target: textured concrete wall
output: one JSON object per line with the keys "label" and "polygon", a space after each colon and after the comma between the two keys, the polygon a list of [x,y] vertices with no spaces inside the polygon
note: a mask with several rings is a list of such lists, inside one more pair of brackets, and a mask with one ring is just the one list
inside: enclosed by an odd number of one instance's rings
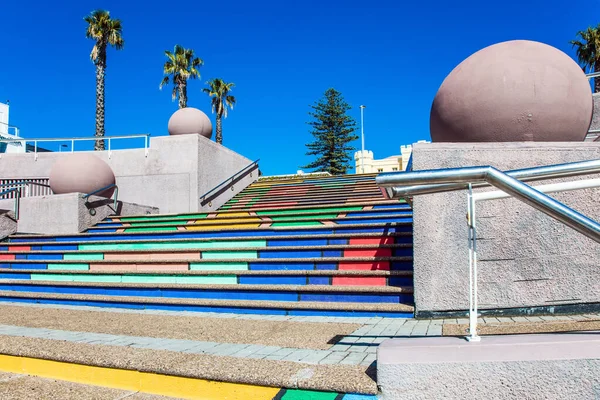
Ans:
{"label": "textured concrete wall", "polygon": [[[93,153],[109,164],[116,176],[116,182],[119,188],[119,199],[128,202],[157,207],[164,213],[175,213],[194,212],[199,210],[199,197],[227,178],[252,162],[248,159],[199,135],[178,135],[152,138],[147,158],[144,149],[118,150],[113,151],[109,160],[107,151]],[[3,154],[0,164],[0,178],[31,178],[48,177],[50,169],[62,153],[40,153],[36,162],[33,154]],[[219,200],[221,204],[243,189],[241,184],[231,190],[224,192]],[[249,184],[258,177],[256,172],[250,182],[240,182]]]}
{"label": "textured concrete wall", "polygon": [[600,128],[600,93],[598,94],[593,95],[593,110],[592,119],[589,130],[599,130]]}
{"label": "textured concrete wall", "polygon": [[481,343],[467,343],[461,338],[406,338],[402,344],[401,339],[384,341],[378,348],[377,367],[377,382],[381,392],[379,398],[385,400],[490,399],[528,399],[532,400],[553,399],[569,400],[600,399],[600,335],[596,333],[562,335],[526,335],[498,337],[483,337]]}
{"label": "textured concrete wall", "polygon": [[[32,197],[21,199],[20,212],[18,224],[18,233],[56,234],[71,234],[81,232],[101,221],[108,216],[116,213],[120,215],[133,215],[154,214],[158,213],[158,208],[145,206],[119,201],[115,211],[113,201],[105,198],[93,196],[86,202],[80,193],[72,193],[59,195]],[[90,209],[95,209],[95,216],[90,214]]]}
{"label": "textured concrete wall", "polygon": [[[546,306],[565,304],[600,302],[600,245],[514,198],[481,202],[477,204],[479,295],[480,308],[487,309]],[[466,216],[466,191],[453,192],[418,196],[414,197],[414,249],[415,299],[417,313],[468,310],[468,250]],[[491,165],[502,170],[516,169],[600,158],[600,143],[580,143],[416,144],[413,150],[413,168],[417,170]],[[554,198],[596,220],[600,220],[600,188],[552,194]],[[557,182],[562,180],[548,180],[533,185]],[[575,179],[586,179],[599,176],[583,176]]]}
{"label": "textured concrete wall", "polygon": [[0,240],[1,240],[14,233],[16,233],[17,229],[17,222],[13,211],[0,209]]}

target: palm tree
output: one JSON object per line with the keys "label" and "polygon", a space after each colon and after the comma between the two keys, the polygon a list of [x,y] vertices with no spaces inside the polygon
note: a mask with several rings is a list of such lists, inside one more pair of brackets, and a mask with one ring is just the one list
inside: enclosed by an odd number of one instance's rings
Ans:
{"label": "palm tree", "polygon": [[204,88],[203,92],[209,95],[211,98],[212,111],[216,113],[216,137],[215,139],[217,143],[222,144],[222,117],[227,117],[228,112],[227,107],[233,108],[236,101],[235,97],[229,94],[234,86],[234,83],[227,83],[221,79],[217,78],[208,81],[209,88]]}
{"label": "palm tree", "polygon": [[167,59],[164,64],[163,68],[165,76],[160,84],[159,89],[168,84],[171,79],[173,83],[172,100],[179,98],[179,109],[187,107],[187,80],[199,78],[200,74],[198,67],[203,66],[203,60],[195,56],[194,50],[184,48],[180,45],[175,45],[173,52],[165,51]]}
{"label": "palm tree", "polygon": [[[582,66],[585,73],[586,68],[593,72],[600,72],[600,24],[596,27],[588,27],[587,30],[577,32],[577,36],[581,37],[582,41],[576,40],[569,41],[574,47],[577,47],[576,54],[579,62]],[[594,92],[600,92],[600,78],[594,78]]]}
{"label": "palm tree", "polygon": [[[109,12],[104,10],[96,10],[84,18],[88,25],[86,31],[86,37],[95,40],[90,56],[96,67],[96,124],[95,137],[104,137],[105,133],[105,81],[106,59],[106,52],[109,45],[120,51],[124,45],[124,40],[122,36],[122,25],[120,19],[111,19]],[[97,140],[95,144],[95,150],[104,150],[104,140]]]}

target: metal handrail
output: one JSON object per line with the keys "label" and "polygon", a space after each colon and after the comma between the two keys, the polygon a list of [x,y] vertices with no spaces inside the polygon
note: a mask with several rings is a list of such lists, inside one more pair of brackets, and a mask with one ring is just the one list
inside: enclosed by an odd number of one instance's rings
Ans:
{"label": "metal handrail", "polygon": [[[105,191],[114,187],[115,188],[114,195],[114,201],[113,206],[115,213],[117,209],[118,197],[118,186],[115,184],[111,184],[109,185],[104,187],[83,195],[82,197],[83,199],[87,199],[93,195]],[[93,209],[90,209],[90,213],[91,215],[95,215],[95,209],[93,213],[92,212]],[[86,203],[88,203],[87,200]]]}
{"label": "metal handrail", "polygon": [[200,197],[201,201],[201,206],[211,202],[214,198],[220,194],[229,187],[231,186],[251,172],[258,168],[258,163],[261,159],[258,159],[253,162],[231,176],[217,185]]}
{"label": "metal handrail", "polygon": [[92,141],[96,142],[100,140],[107,140],[107,149],[110,159],[112,154],[111,145],[111,140],[116,139],[125,139],[144,138],[144,142],[145,156],[148,157],[149,142],[150,134],[146,133],[146,134],[117,135],[115,136],[89,137],[61,138],[35,138],[31,139],[27,138],[0,139],[0,143],[7,143],[22,142],[26,144],[29,142],[33,142],[34,148],[34,159],[37,160],[38,156],[38,142],[71,142],[71,152],[74,152],[74,143],[77,141]]}
{"label": "metal handrail", "polygon": [[[481,340],[477,334],[477,259],[475,223],[475,203],[479,196],[480,200],[496,198],[501,198],[499,194],[486,192],[479,194],[473,194],[474,184],[486,183],[496,187],[505,193],[529,205],[600,244],[600,224],[546,195],[542,191],[575,190],[579,188],[598,187],[598,179],[591,182],[576,182],[565,187],[564,184],[550,185],[536,189],[516,179],[517,178],[488,165],[487,167],[468,167],[451,169],[429,170],[396,174],[388,174],[376,177],[376,182],[381,187],[394,185],[409,184],[415,194],[435,193],[430,191],[418,193],[419,184],[431,190],[437,188],[437,192],[462,189],[466,183],[468,191],[469,268],[469,334],[467,340],[475,342]],[[596,171],[599,160],[588,161],[588,162],[564,164],[533,168],[518,171],[525,171],[524,176],[528,178],[536,177],[538,179],[582,175]]]}
{"label": "metal handrail", "polygon": [[[25,185],[25,184],[38,186],[47,187],[49,188],[50,186],[51,185],[25,180],[21,181],[19,181],[11,183],[0,184],[0,187],[14,186],[17,185]],[[1,197],[1,193],[0,195]]]}
{"label": "metal handrail", "polygon": [[[468,188],[468,183],[463,182],[457,183],[432,184],[428,183],[420,185],[416,185],[411,181],[403,180],[399,181],[397,177],[400,176],[406,177],[407,173],[387,173],[376,176],[376,183],[386,198],[400,198],[423,194],[428,194],[460,190],[464,190]],[[575,162],[507,171],[504,173],[513,178],[523,181],[534,181],[557,178],[563,178],[596,173],[600,173],[600,160],[592,160],[588,161]],[[475,188],[489,186],[489,182],[472,182],[472,187]],[[402,182],[411,184],[410,185],[401,187],[397,186]]]}

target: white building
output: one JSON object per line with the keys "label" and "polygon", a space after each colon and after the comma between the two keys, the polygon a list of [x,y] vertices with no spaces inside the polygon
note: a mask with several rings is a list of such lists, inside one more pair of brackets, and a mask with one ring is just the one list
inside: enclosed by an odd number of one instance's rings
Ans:
{"label": "white building", "polygon": [[[9,120],[9,104],[0,103],[0,139],[4,140],[11,139],[20,139],[18,128],[10,125]],[[0,142],[0,153],[22,153],[26,152],[26,144],[24,140],[14,140],[16,141],[6,142],[4,141]]]}
{"label": "white building", "polygon": [[[402,145],[400,148],[400,154],[377,160],[375,159],[372,151],[364,150],[364,156],[361,150],[357,151],[354,155],[356,170],[355,174],[368,173],[376,173],[402,171],[406,170],[412,151],[412,145]],[[418,143],[429,143],[425,139],[417,142]]]}

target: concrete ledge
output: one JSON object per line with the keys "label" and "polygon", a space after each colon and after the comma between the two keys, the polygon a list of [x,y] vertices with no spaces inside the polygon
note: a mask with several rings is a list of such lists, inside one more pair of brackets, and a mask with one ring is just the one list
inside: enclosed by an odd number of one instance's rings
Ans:
{"label": "concrete ledge", "polygon": [[600,332],[584,333],[501,336],[484,337],[480,343],[468,343],[462,338],[449,337],[394,339],[383,342],[378,349],[378,383],[383,399],[433,399],[446,398],[459,399],[473,397],[492,399],[595,399],[600,397]]}
{"label": "concrete ledge", "polygon": [[[20,212],[17,230],[21,233],[44,234],[72,234],[82,232],[101,221],[110,215],[155,214],[159,212],[159,208],[118,201],[116,209],[114,209],[114,200],[96,196],[92,196],[86,200],[81,193],[69,193],[69,194],[41,196],[22,198],[20,202]],[[13,200],[3,200],[0,206],[7,201],[14,202]],[[89,211],[93,209],[95,212],[93,216]]]}

